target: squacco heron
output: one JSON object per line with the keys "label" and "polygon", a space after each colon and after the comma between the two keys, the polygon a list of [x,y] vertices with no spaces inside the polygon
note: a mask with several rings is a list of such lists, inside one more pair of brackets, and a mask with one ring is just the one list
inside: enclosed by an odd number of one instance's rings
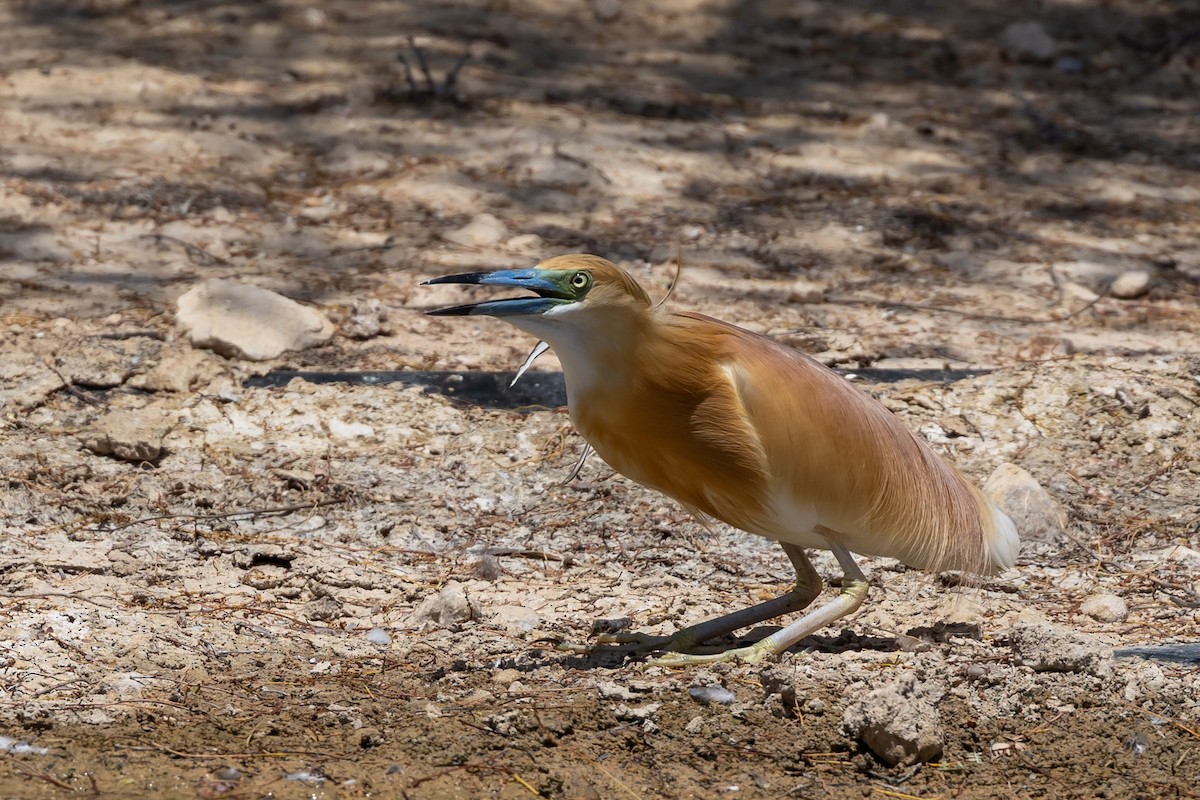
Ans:
{"label": "squacco heron", "polygon": [[[630,650],[663,652],[656,663],[678,665],[736,660],[755,662],[783,652],[807,635],[859,609],[868,594],[868,582],[850,553],[892,557],[924,571],[959,570],[980,576],[1013,566],[1020,542],[1013,522],[877,401],[823,365],[768,338],[700,314],[671,312],[653,304],[628,272],[595,255],[568,255],[552,258],[533,268],[453,275],[429,280],[427,284],[476,284],[524,288],[537,295],[488,301],[431,311],[435,315],[486,315],[500,318],[548,343],[562,363],[571,421],[589,445],[618,473],[670,496],[698,516],[779,541],[798,575],[794,588],[777,598],[661,637],[627,634],[609,635],[600,641]],[[713,654],[689,653],[705,641],[808,607],[821,592],[822,582],[805,552],[806,547],[831,550],[844,572],[839,595],[756,643]]]}

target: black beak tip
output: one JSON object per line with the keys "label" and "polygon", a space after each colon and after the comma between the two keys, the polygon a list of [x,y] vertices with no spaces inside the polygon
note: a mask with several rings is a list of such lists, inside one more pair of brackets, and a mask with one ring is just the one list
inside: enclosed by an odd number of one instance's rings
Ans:
{"label": "black beak tip", "polygon": [[470,315],[476,304],[469,304],[435,309],[424,312],[429,316],[461,316]]}
{"label": "black beak tip", "polygon": [[486,277],[489,273],[478,272],[474,273],[470,273],[450,275],[432,278],[422,281],[420,285],[457,284],[476,284],[480,283],[482,278]]}

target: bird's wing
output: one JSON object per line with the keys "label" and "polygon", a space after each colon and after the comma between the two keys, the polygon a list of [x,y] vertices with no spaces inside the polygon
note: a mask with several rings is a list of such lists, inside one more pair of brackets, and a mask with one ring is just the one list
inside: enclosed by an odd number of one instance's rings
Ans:
{"label": "bird's wing", "polygon": [[767,535],[808,546],[806,525],[820,526],[827,537],[856,552],[896,557],[913,566],[928,569],[960,569],[983,574],[1011,564],[1016,532],[969,481],[944,461],[881,404],[818,362],[767,338],[701,315],[683,314],[684,324],[717,338],[735,403],[723,402],[722,412],[740,415],[736,428],[749,429],[762,453],[762,469],[768,476],[766,503],[778,529]]}

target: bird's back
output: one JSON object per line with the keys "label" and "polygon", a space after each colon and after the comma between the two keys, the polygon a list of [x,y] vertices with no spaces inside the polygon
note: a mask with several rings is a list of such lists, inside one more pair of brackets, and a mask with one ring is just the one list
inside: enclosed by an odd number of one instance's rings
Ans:
{"label": "bird's back", "polygon": [[[896,557],[913,566],[929,569],[962,569],[983,574],[1011,565],[1016,555],[1016,529],[962,475],[944,462],[883,406],[822,365],[766,338],[702,315],[650,311],[646,327],[623,362],[630,366],[570,397],[572,418],[580,431],[614,470],[672,496],[690,509],[754,533],[808,547],[823,547],[829,539],[855,552]],[[570,390],[570,365],[564,360]]]}

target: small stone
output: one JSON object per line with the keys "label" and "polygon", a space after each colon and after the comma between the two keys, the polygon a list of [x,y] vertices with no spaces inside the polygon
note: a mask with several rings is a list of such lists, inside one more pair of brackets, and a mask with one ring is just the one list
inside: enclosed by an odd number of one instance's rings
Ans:
{"label": "small stone", "polygon": [[505,627],[511,633],[534,631],[541,623],[541,617],[537,612],[519,605],[501,605],[491,609],[491,616],[494,622]]}
{"label": "small stone", "polygon": [[825,301],[825,287],[817,283],[802,279],[797,279],[790,284],[787,297],[788,302],[799,304],[818,304]]}
{"label": "small stone", "polygon": [[492,681],[497,684],[508,687],[521,678],[522,674],[519,670],[512,668],[508,668],[499,671],[492,676]]}
{"label": "small stone", "polygon": [[623,703],[613,707],[613,714],[619,719],[626,721],[641,721],[649,719],[659,712],[662,706],[662,703],[649,703],[638,706],[631,706]]}
{"label": "small stone", "polygon": [[366,637],[371,643],[382,646],[390,645],[391,639],[390,634],[384,629],[376,627],[371,629],[367,632]]}
{"label": "small stone", "polygon": [[461,584],[456,581],[449,581],[438,594],[428,596],[412,613],[411,617],[414,622],[429,621],[448,627],[476,617],[475,609],[471,605]]}
{"label": "small stone", "polygon": [[596,686],[597,690],[601,697],[605,699],[630,701],[637,698],[637,693],[627,687],[611,682],[599,682]]}
{"label": "small stone", "polygon": [[132,376],[144,369],[144,365],[156,356],[161,347],[160,343],[151,339],[140,337],[116,342],[86,341],[75,347],[66,348],[55,357],[59,372],[75,385],[93,388],[110,388],[121,385]]}
{"label": "small stone", "polygon": [[621,0],[592,0],[591,5],[592,11],[596,20],[602,22],[610,22],[615,20],[620,16],[622,4]]}
{"label": "small stone", "polygon": [[721,686],[694,686],[689,688],[689,696],[702,705],[719,704],[732,704],[736,698],[733,692]]}
{"label": "small stone", "polygon": [[83,447],[93,453],[135,463],[155,463],[164,453],[162,442],[171,425],[171,421],[154,408],[126,411],[113,411],[101,418],[88,430],[80,434],[79,440]]}
{"label": "small stone", "polygon": [[378,299],[367,299],[353,303],[349,318],[341,324],[340,332],[348,338],[359,340],[368,339],[391,332],[388,324],[388,311]]}
{"label": "small stone", "polygon": [[532,253],[540,251],[544,248],[545,244],[543,239],[538,234],[528,233],[515,236],[508,240],[505,245],[508,249],[519,252],[526,253]]}
{"label": "small stone", "polygon": [[863,743],[889,766],[907,765],[934,760],[942,754],[944,736],[937,708],[928,696],[927,688],[917,685],[913,680],[904,680],[870,691],[863,699],[847,708],[842,720],[845,730]]}
{"label": "small stone", "polygon": [[262,591],[276,589],[284,585],[291,578],[287,568],[277,565],[265,564],[247,570],[242,576],[241,580],[243,584]]}
{"label": "small stone", "polygon": [[1010,56],[1019,60],[1041,62],[1052,60],[1057,53],[1057,44],[1038,21],[1011,23],[1001,34],[1000,39],[1002,47]]}
{"label": "small stone", "polygon": [[297,351],[328,341],[333,333],[333,325],[319,312],[266,289],[220,279],[211,279],[182,295],[178,300],[177,321],[188,334],[193,347],[211,349],[226,356],[254,361],[269,360],[289,351]]}
{"label": "small stone", "polygon": [[1121,622],[1129,615],[1127,605],[1121,597],[1107,593],[1094,595],[1084,600],[1080,606],[1080,611],[1095,620],[1101,622]]}
{"label": "small stone", "polygon": [[453,243],[468,247],[482,247],[494,245],[505,239],[508,235],[508,230],[504,223],[491,214],[485,213],[478,215],[468,224],[454,231],[444,234],[444,238]]}
{"label": "small stone", "polygon": [[374,436],[375,432],[372,427],[363,423],[351,422],[347,422],[337,418],[332,418],[326,421],[327,428],[331,436],[338,439],[349,439]]}
{"label": "small stone", "polygon": [[193,349],[180,351],[166,351],[158,363],[146,372],[135,375],[126,382],[129,387],[150,392],[185,392],[215,376],[219,369],[212,356]]}
{"label": "small stone", "polygon": [[1055,543],[1063,539],[1065,528],[1062,513],[1058,505],[1030,473],[1014,464],[1001,464],[984,483],[983,490],[1012,520],[1022,540]]}
{"label": "small stone", "polygon": [[542,187],[563,189],[580,188],[590,185],[592,181],[592,172],[577,159],[549,154],[536,154],[525,156],[518,156],[509,161],[509,167],[518,179],[523,182]]}
{"label": "small stone", "polygon": [[332,597],[325,596],[308,603],[304,609],[305,616],[311,621],[327,622],[341,617],[345,614],[342,604]]}
{"label": "small stone", "polygon": [[1117,276],[1110,285],[1109,294],[1118,299],[1133,299],[1141,296],[1148,292],[1153,282],[1153,275],[1149,271],[1141,270],[1128,270]]}
{"label": "small stone", "polygon": [[1014,627],[1010,635],[1011,645],[1017,663],[1031,668],[1036,672],[1081,672],[1102,677],[1112,676],[1112,649],[1094,637],[1048,624],[1022,624]]}

